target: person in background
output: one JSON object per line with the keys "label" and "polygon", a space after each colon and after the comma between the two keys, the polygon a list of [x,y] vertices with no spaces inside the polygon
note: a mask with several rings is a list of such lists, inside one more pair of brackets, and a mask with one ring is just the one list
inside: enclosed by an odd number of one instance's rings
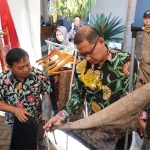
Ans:
{"label": "person in background", "polygon": [[[140,125],[140,127],[139,134],[142,139],[144,136],[144,141],[141,149],[144,150],[149,149],[150,145],[150,143],[145,133],[146,133],[146,126],[149,126],[148,122],[146,125],[147,115],[147,111],[146,109],[143,113],[142,112],[138,118]],[[142,47],[144,35],[144,31],[138,31],[136,37],[136,46],[135,51],[136,59],[140,62],[138,63],[142,62],[144,66],[145,57],[141,56],[142,51]],[[150,10],[147,10],[143,15],[143,19],[144,27],[150,27]],[[136,87],[137,88],[138,88],[144,85],[149,82],[150,82],[150,80],[146,77],[140,78],[142,77],[138,76]],[[149,76],[148,70],[144,69],[144,72],[148,72],[146,74]],[[150,52],[147,52],[147,56],[148,54]],[[140,76],[140,71],[139,74]],[[148,109],[150,109],[149,107]]]}
{"label": "person in background", "polygon": [[41,15],[40,19],[41,23],[41,26],[45,24],[44,19],[45,18]]}
{"label": "person in background", "polygon": [[[127,52],[113,50],[109,50],[105,42],[103,37],[99,35],[95,28],[91,26],[83,26],[79,28],[75,36],[74,41],[76,45],[79,55],[84,58],[80,63],[76,65],[75,76],[75,84],[71,99],[67,103],[58,114],[49,120],[43,127],[46,131],[50,131],[50,127],[53,125],[59,125],[69,117],[75,113],[84,103],[85,98],[86,99],[88,108],[89,115],[91,115],[110,105],[115,102],[128,93],[130,73],[129,70],[131,58],[131,55]],[[105,140],[106,139],[98,139],[97,142],[98,147],[103,149],[110,150],[114,150],[119,135],[114,134],[114,136]],[[134,78],[133,87],[135,87],[135,83],[136,79],[138,64],[135,58],[134,65],[134,71],[133,69]],[[120,86],[117,86],[118,80]]]}
{"label": "person in background", "polygon": [[[67,28],[63,26],[60,26],[56,28],[56,43],[61,44],[61,46],[58,45],[58,47],[56,44],[54,48],[60,50],[64,52],[66,52],[70,54],[74,54],[73,53],[74,44],[69,41]],[[68,48],[63,47],[63,46],[67,46]]]}
{"label": "person in background", "polygon": [[[55,49],[59,50],[64,53],[68,53],[72,55],[74,50],[74,45],[73,43],[69,41],[68,36],[68,32],[66,28],[67,27],[62,26],[58,26],[60,27],[57,27],[55,33],[56,31],[56,38],[55,43],[60,44],[62,45],[53,45],[51,49]],[[58,75],[51,75],[50,78],[51,85],[53,93],[52,91],[51,96],[52,103],[54,114],[57,114],[58,110],[58,102],[57,98],[56,94],[57,96],[57,92],[56,88],[58,83]],[[68,67],[72,67],[69,65],[65,66]],[[67,48],[63,46],[67,46],[69,48]]]}
{"label": "person in background", "polygon": [[77,31],[81,26],[81,20],[80,16],[76,16],[75,15],[74,20],[71,27],[70,27],[68,35],[69,36],[69,40],[72,42],[74,42],[74,37]]}
{"label": "person in background", "polygon": [[[139,60],[140,60],[142,48],[142,44],[143,40],[144,31],[138,31],[136,37],[136,47],[135,51],[136,59]],[[148,11],[144,12],[143,16],[143,20],[144,26],[150,26],[150,10],[146,10]]]}
{"label": "person in background", "polygon": [[[50,102],[50,83],[47,77],[47,75],[40,70],[31,66],[28,53],[24,50],[20,48],[13,48],[7,53],[6,57],[6,61],[8,66],[8,70],[3,71],[0,75],[0,110],[6,112],[5,116],[6,118],[5,122],[9,129],[10,137],[12,136],[14,122],[14,118],[17,117],[17,118],[22,124],[26,122],[27,122],[28,119],[26,115],[30,116],[33,118],[37,125],[37,136],[38,149],[41,150],[49,150],[50,146],[48,138],[46,133],[43,129],[43,122],[50,118],[47,115],[51,115],[50,114],[49,110],[47,114],[46,116],[45,112],[49,109],[51,103]],[[44,111],[42,114],[42,110]],[[41,97],[42,94],[42,99]],[[43,104],[43,109],[42,107]]]}

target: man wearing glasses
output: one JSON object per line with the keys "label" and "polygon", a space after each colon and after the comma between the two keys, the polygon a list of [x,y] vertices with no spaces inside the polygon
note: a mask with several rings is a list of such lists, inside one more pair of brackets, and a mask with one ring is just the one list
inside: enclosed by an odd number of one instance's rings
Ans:
{"label": "man wearing glasses", "polygon": [[[108,106],[127,94],[128,92],[129,83],[130,67],[131,55],[127,52],[113,50],[109,50],[102,36],[100,36],[94,28],[90,26],[82,26],[77,32],[75,36],[74,42],[78,50],[79,55],[84,58],[80,63],[76,65],[75,76],[75,81],[76,81],[73,93],[71,98],[63,108],[58,114],[48,121],[44,127],[48,132],[50,125],[57,125],[61,124],[64,120],[72,115],[83,105],[85,98],[86,98],[88,109],[89,116],[99,111]],[[114,134],[110,139],[98,139],[95,146],[96,149],[99,149],[100,146],[103,149],[110,150],[114,150],[116,143],[118,139],[118,135]],[[135,87],[135,84],[137,72],[137,62],[135,59],[134,64],[134,69],[133,74],[134,80],[133,87]]]}

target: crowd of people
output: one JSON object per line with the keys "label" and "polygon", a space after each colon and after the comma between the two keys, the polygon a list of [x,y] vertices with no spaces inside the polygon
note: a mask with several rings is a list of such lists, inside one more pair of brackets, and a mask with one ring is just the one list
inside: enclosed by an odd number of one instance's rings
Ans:
{"label": "crowd of people", "polygon": [[[14,48],[9,51],[6,56],[6,61],[9,69],[0,74],[0,110],[6,112],[6,123],[9,129],[10,136],[12,137],[10,149],[27,149],[31,149],[48,150],[50,149],[49,142],[46,131],[52,131],[50,126],[62,124],[66,119],[75,114],[75,113],[84,103],[85,98],[86,98],[88,110],[88,115],[91,115],[105,108],[118,100],[122,97],[128,94],[130,72],[131,54],[125,51],[109,50],[108,46],[105,44],[105,40],[102,35],[99,35],[95,28],[91,26],[81,26],[81,20],[80,16],[75,16],[72,25],[68,32],[66,27],[61,25],[56,28],[55,35],[57,45],[53,48],[63,52],[72,53],[63,47],[64,46],[70,47],[70,51],[74,46],[77,48],[79,56],[83,58],[76,66],[75,71],[75,86],[71,98],[62,109],[61,111],[56,111],[54,116],[52,118],[52,108],[53,102],[51,105],[51,94],[53,94],[53,90],[51,81],[45,72],[31,66],[29,56],[27,52],[20,48]],[[143,32],[137,32],[137,44],[136,46],[133,75],[134,80],[132,84],[133,88],[134,89],[146,83],[144,79],[138,78],[138,64],[141,60],[141,55],[143,35]],[[103,149],[114,150],[120,136],[116,132],[109,140],[99,139],[97,141],[97,145]],[[138,118],[140,125],[140,135],[144,137],[146,125],[146,110]],[[143,21],[145,26],[150,26],[150,9],[143,14]],[[150,142],[146,141],[147,149]],[[26,143],[19,143],[19,141],[26,141]]]}

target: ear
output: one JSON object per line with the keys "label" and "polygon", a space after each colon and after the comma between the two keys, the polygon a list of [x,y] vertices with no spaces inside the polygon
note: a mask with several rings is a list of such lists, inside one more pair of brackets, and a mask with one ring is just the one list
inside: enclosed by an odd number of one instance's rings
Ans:
{"label": "ear", "polygon": [[102,46],[105,46],[105,41],[103,37],[100,37],[98,41]]}
{"label": "ear", "polygon": [[12,69],[7,63],[7,67],[11,72],[12,70]]}

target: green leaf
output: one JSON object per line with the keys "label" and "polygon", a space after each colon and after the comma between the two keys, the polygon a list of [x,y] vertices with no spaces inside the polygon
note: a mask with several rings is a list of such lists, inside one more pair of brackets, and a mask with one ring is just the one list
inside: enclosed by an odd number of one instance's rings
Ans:
{"label": "green leaf", "polygon": [[35,102],[33,102],[29,104],[31,105],[29,106],[34,106],[35,104]]}
{"label": "green leaf", "polygon": [[12,91],[12,87],[10,85],[9,90],[10,91]]}
{"label": "green leaf", "polygon": [[118,70],[116,70],[121,76],[125,76],[124,73],[123,73]]}
{"label": "green leaf", "polygon": [[29,94],[31,92],[28,90],[24,93]]}
{"label": "green leaf", "polygon": [[14,94],[14,98],[17,99],[17,94]]}
{"label": "green leaf", "polygon": [[120,56],[126,57],[130,55],[127,53],[118,53],[119,57]]}
{"label": "green leaf", "polygon": [[116,68],[119,62],[119,58],[118,57],[114,64],[114,70],[116,70]]}
{"label": "green leaf", "polygon": [[116,89],[118,89],[119,88],[121,83],[119,79],[116,83]]}
{"label": "green leaf", "polygon": [[110,83],[111,83],[111,81],[109,77],[110,77],[110,73],[107,77],[107,82]]}

